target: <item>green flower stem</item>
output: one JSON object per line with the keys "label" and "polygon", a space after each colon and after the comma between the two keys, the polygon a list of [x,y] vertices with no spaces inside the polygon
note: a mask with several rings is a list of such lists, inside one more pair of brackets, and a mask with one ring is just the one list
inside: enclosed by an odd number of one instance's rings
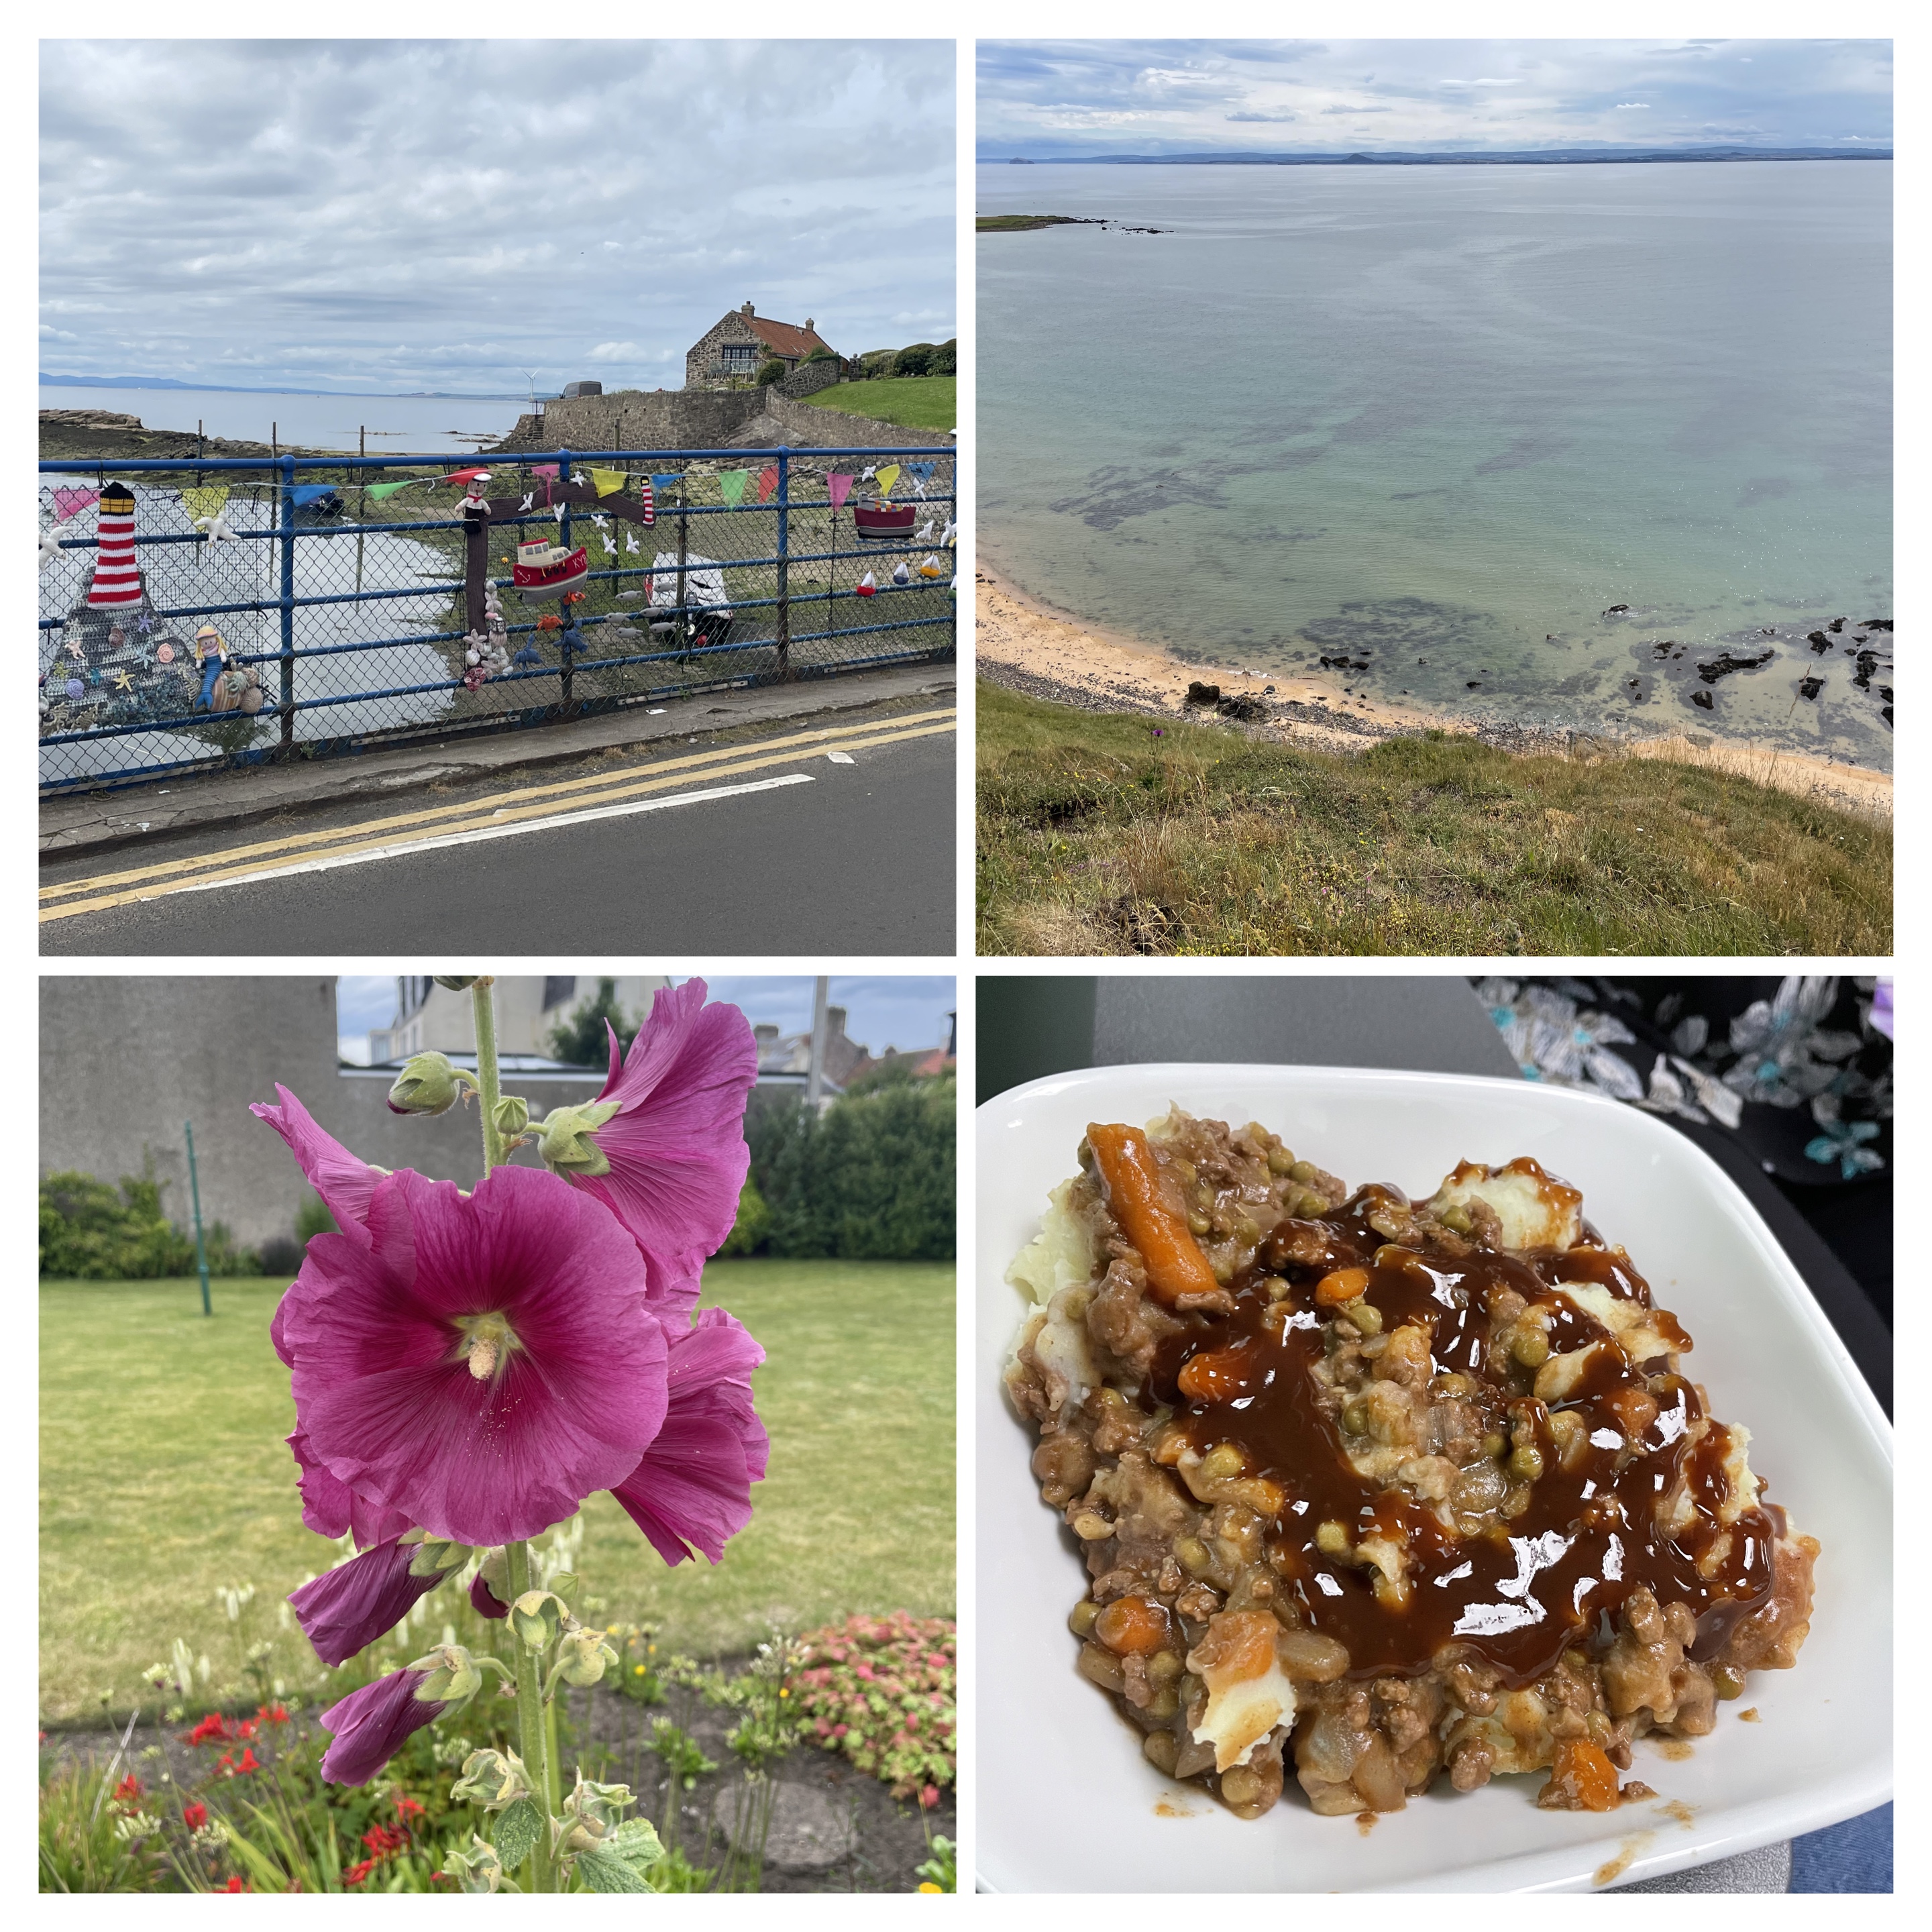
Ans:
{"label": "green flower stem", "polygon": [[548,1702],[544,1710],[547,1748],[545,1761],[548,1783],[549,1810],[554,1816],[561,1810],[560,1754],[558,1745],[556,1705],[554,1695]]}
{"label": "green flower stem", "polygon": [[[512,1633],[516,1647],[517,1712],[522,1758],[535,1784],[534,1797],[544,1814],[544,1826],[533,1852],[533,1889],[538,1893],[556,1890],[552,1855],[550,1823],[556,1813],[549,1762],[550,1741],[542,1707],[538,1657]],[[506,1552],[513,1603],[532,1588],[531,1560],[526,1541],[508,1544]],[[490,1060],[490,1078],[494,1083],[494,1053]]]}
{"label": "green flower stem", "polygon": [[494,976],[480,976],[471,989],[478,1066],[478,1070],[486,1172],[504,1163],[506,1156],[502,1138],[494,1121],[494,1110],[500,1094],[494,1001]]}

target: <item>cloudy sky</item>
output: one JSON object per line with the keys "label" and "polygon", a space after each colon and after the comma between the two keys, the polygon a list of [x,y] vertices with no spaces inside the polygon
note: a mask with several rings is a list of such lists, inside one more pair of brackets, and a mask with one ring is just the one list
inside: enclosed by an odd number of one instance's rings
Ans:
{"label": "cloudy sky", "polygon": [[1226,149],[1330,152],[1612,146],[1889,146],[1892,132],[1891,45],[1886,41],[1671,40],[1666,40],[981,41],[977,54],[977,152],[985,160],[1100,152],[1153,154]]}
{"label": "cloudy sky", "polygon": [[[946,1044],[956,996],[952,976],[883,976],[831,977],[829,1003],[847,1007],[847,1036],[880,1055],[889,1045],[903,1052]],[[810,977],[710,976],[707,982],[712,998],[739,1004],[753,1023],[771,1022],[788,1034],[806,1030],[812,1023],[814,982]],[[337,982],[339,1046],[345,1057],[368,1064],[368,1030],[389,1024],[395,1013],[395,980],[392,976],[343,976]],[[586,982],[581,988],[586,997],[595,992],[594,982]]]}
{"label": "cloudy sky", "polygon": [[40,368],[60,374],[159,376],[249,387],[521,394],[528,368],[542,388],[592,376],[612,386],[682,387],[685,351],[728,310],[748,302],[782,321],[813,320],[832,347],[850,354],[955,333],[955,52],[952,41],[130,41],[40,42]]}

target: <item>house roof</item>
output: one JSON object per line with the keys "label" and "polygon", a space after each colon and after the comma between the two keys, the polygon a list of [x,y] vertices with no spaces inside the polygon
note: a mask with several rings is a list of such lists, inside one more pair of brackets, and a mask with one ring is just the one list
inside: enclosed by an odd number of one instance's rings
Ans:
{"label": "house roof", "polygon": [[754,315],[743,318],[760,340],[778,355],[802,358],[816,349],[830,349],[814,330],[787,324]]}

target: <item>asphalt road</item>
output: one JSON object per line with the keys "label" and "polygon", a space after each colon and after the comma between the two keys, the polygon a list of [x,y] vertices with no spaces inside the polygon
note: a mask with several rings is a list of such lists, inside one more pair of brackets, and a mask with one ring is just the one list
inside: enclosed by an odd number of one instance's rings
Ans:
{"label": "asphalt road", "polygon": [[602,761],[464,794],[432,794],[178,838],[41,868],[42,953],[120,956],[651,953],[953,955],[955,950],[955,738],[952,711],[928,704],[826,732],[786,730],[671,748],[650,758]]}

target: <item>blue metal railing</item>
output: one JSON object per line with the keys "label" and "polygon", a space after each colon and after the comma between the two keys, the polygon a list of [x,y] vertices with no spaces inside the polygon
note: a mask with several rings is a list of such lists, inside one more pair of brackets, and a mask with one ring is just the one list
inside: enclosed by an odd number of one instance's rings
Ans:
{"label": "blue metal railing", "polygon": [[[60,536],[40,576],[40,780],[43,793],[117,788],[174,774],[540,724],[696,693],[952,657],[956,646],[950,559],[935,532],[957,510],[951,448],[870,445],[804,448],[519,452],[464,458],[455,466],[508,472],[553,464],[560,484],[590,469],[646,471],[662,483],[651,536],[674,548],[639,548],[640,524],[571,503],[490,520],[488,544],[536,524],[604,552],[562,611],[508,609],[507,638],[520,646],[507,670],[466,664],[464,524],[416,509],[371,519],[368,500],[328,516],[296,502],[298,478],[328,481],[343,496],[388,472],[447,472],[443,456],[43,460],[42,476],[124,480],[134,488],[142,596],[138,614],[88,609],[93,536]],[[909,471],[892,500],[926,502],[932,526],[906,542],[862,540],[821,478],[896,461]],[[182,490],[259,490],[266,514],[230,518],[233,542],[214,541],[191,524]],[[776,473],[758,501],[702,500],[712,482],[698,466]],[[862,569],[889,577],[896,562],[908,580],[860,590]],[[212,646],[188,634],[196,623],[217,630]],[[491,572],[488,582],[507,593],[513,580]]]}

